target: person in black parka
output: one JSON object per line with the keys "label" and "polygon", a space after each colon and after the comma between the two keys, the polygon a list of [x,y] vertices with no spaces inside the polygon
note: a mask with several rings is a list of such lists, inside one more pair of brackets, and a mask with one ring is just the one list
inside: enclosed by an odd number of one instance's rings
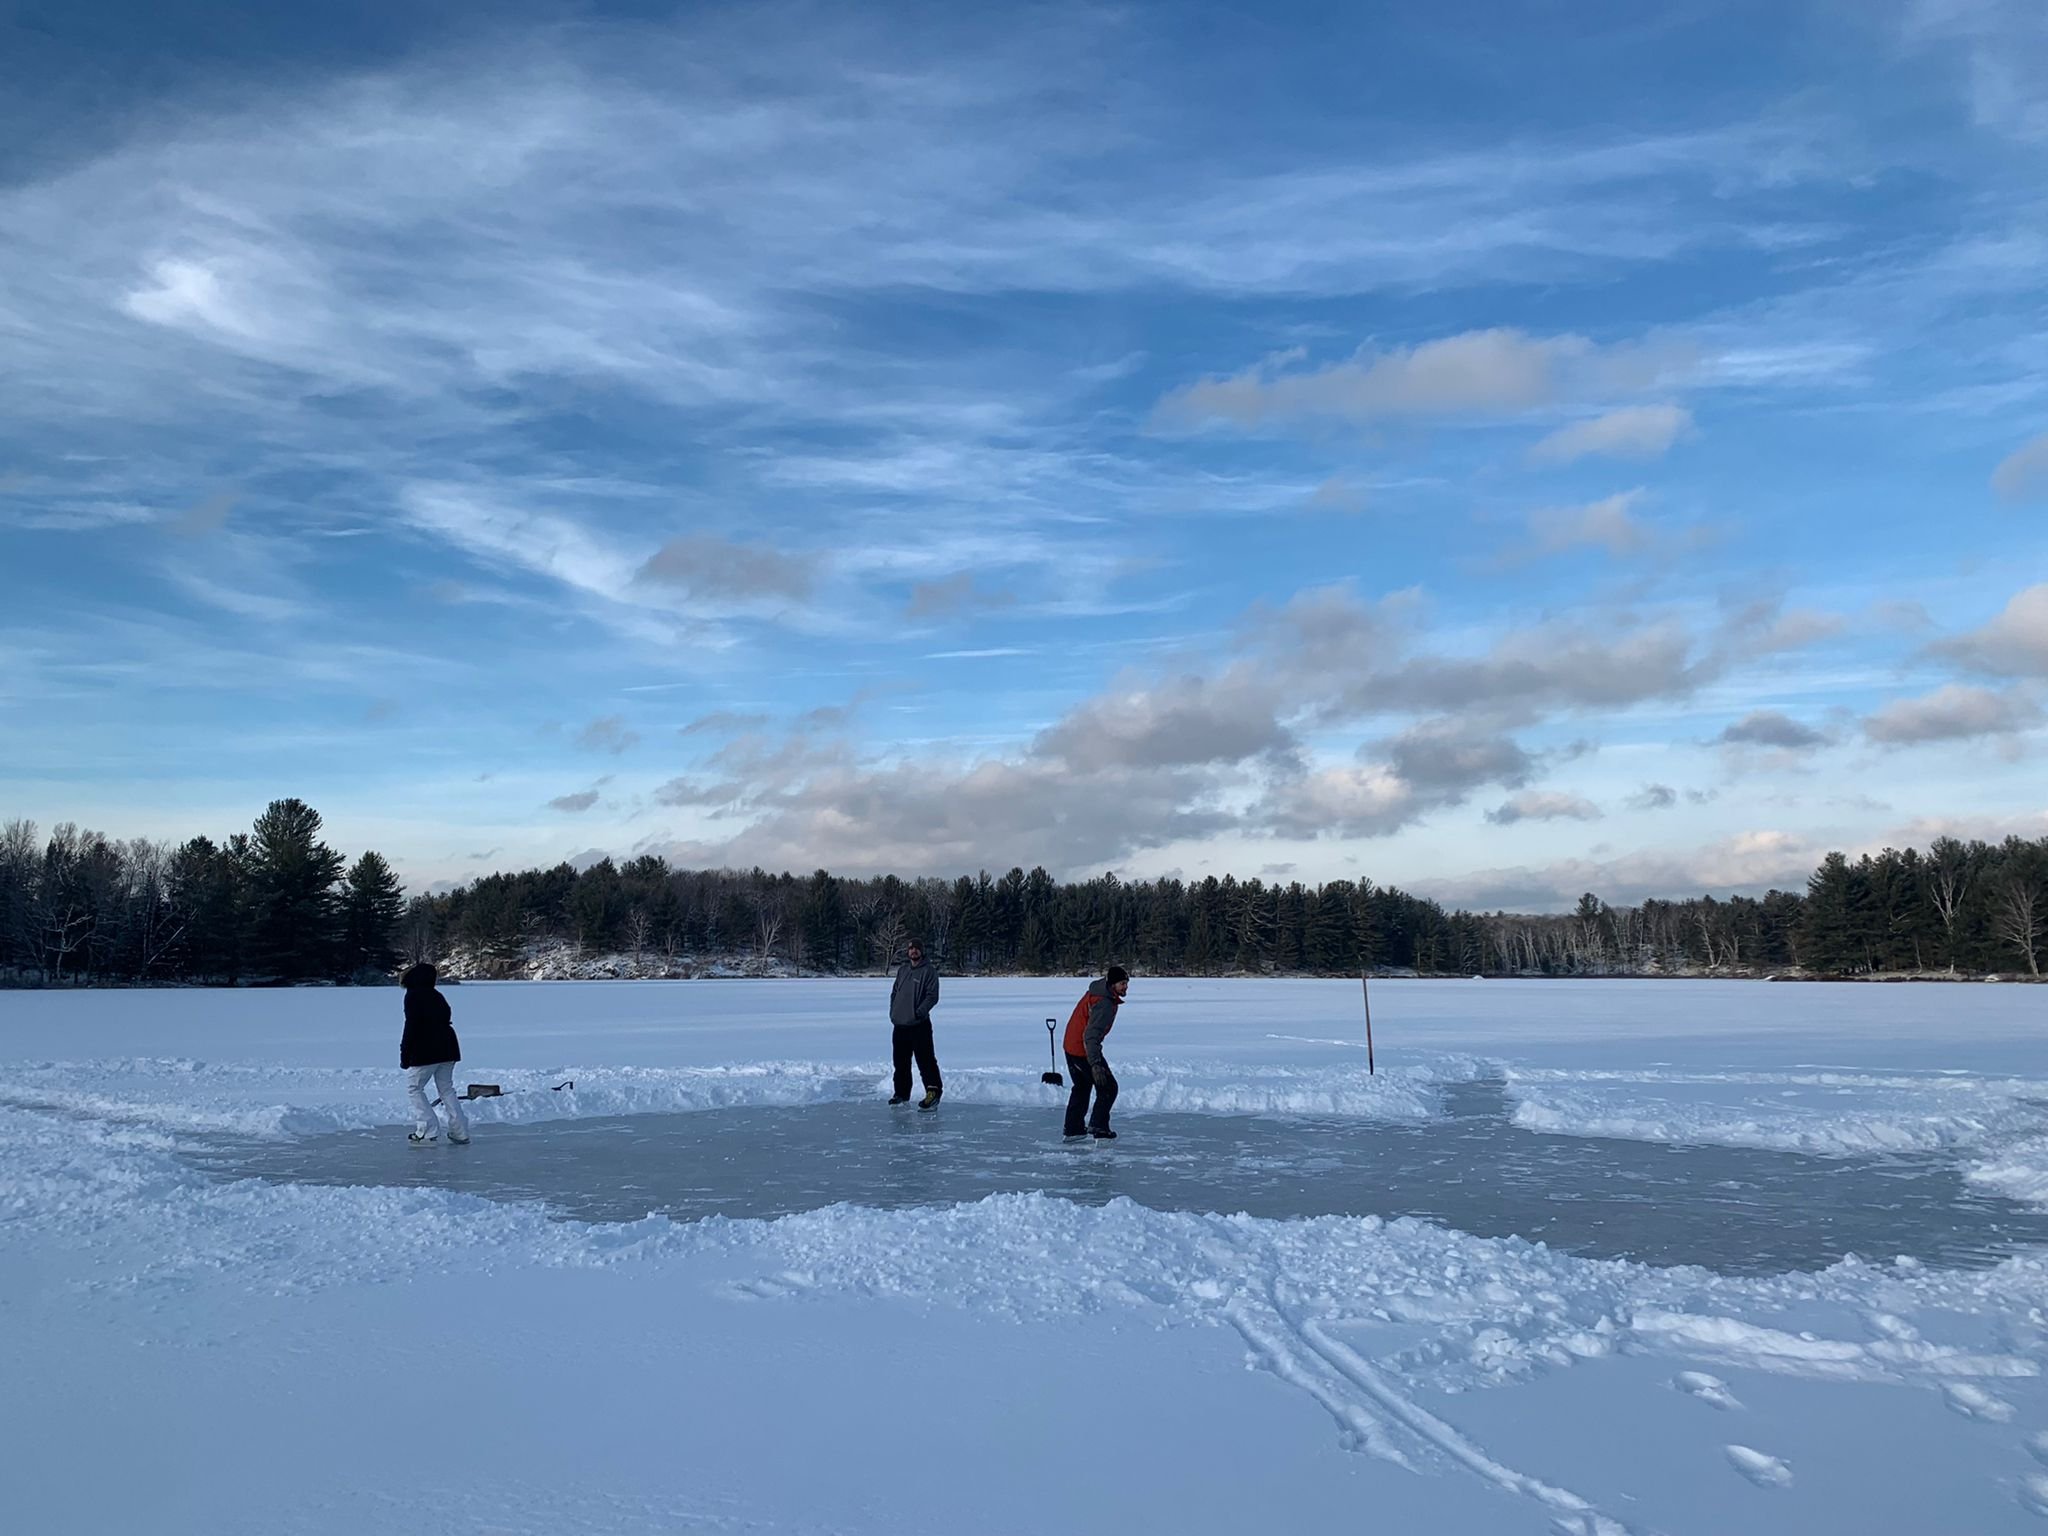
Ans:
{"label": "person in black parka", "polygon": [[401,977],[404,993],[404,1028],[401,1045],[401,1066],[407,1072],[408,1094],[416,1125],[408,1140],[420,1146],[435,1140],[441,1129],[425,1089],[430,1079],[434,1084],[447,1122],[448,1139],[457,1145],[469,1142],[468,1126],[454,1092],[453,1068],[460,1060],[460,1046],[452,1024],[452,1011],[444,995],[436,987],[437,973],[433,965],[423,962],[411,966]]}

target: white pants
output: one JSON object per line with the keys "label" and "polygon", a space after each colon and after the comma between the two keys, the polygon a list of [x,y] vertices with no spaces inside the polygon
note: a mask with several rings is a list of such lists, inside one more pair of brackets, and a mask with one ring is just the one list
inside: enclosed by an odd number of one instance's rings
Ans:
{"label": "white pants", "polygon": [[430,1138],[439,1134],[440,1127],[425,1089],[430,1078],[436,1086],[450,1137],[468,1138],[467,1123],[454,1092],[454,1061],[407,1069],[408,1096],[414,1115],[417,1135]]}

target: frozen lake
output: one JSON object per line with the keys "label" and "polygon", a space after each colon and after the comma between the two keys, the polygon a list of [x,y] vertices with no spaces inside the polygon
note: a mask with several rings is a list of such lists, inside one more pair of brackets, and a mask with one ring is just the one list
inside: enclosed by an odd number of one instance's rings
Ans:
{"label": "frozen lake", "polygon": [[395,991],[0,993],[0,1321],[0,1442],[9,1452],[0,1524],[28,1531],[344,1536],[429,1522],[462,1536],[649,1536],[668,1531],[1044,1536],[1388,1529],[1454,1536],[1808,1536],[1821,1530],[2021,1536],[2048,1515],[2048,991],[2030,986],[1375,982],[1379,1073],[1366,1074],[1357,982],[1138,980],[1110,1046],[1123,1086],[1114,1145],[1062,1143],[1042,1021],[1070,1009],[1084,979],[948,979],[937,1022],[947,1101],[936,1115],[886,1107],[886,981],[471,985],[450,990],[468,1081],[506,1089],[474,1104],[470,1147],[407,1145]]}

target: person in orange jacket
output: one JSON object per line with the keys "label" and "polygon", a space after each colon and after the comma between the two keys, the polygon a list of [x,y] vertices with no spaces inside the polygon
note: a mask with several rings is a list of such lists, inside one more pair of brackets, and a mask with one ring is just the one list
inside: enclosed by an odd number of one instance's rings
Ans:
{"label": "person in orange jacket", "polygon": [[[1120,966],[1111,966],[1103,979],[1094,982],[1071,1014],[1064,1038],[1064,1049],[1073,1083],[1065,1118],[1064,1135],[1070,1138],[1091,1135],[1098,1139],[1115,1139],[1117,1134],[1109,1125],[1110,1112],[1118,1093],[1118,1084],[1103,1055],[1103,1042],[1128,991],[1129,973]],[[1093,1115],[1089,1115],[1091,1092],[1094,1098]]]}

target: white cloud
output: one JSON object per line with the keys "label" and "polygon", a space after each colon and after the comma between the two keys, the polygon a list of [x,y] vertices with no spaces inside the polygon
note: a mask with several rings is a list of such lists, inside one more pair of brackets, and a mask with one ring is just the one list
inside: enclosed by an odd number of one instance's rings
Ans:
{"label": "white cloud", "polygon": [[1415,881],[1416,888],[1440,898],[1484,909],[1557,910],[1568,908],[1582,892],[1592,891],[1611,903],[1632,904],[1652,897],[1670,899],[1700,894],[1761,894],[1769,888],[1801,891],[1824,850],[1799,834],[1777,829],[1745,831],[1692,850],[1640,850],[1611,858],[1570,859],[1544,865],[1487,869],[1456,877]]}
{"label": "white cloud", "polygon": [[1692,427],[1692,416],[1688,410],[1667,403],[1619,408],[1585,421],[1576,422],[1547,436],[1530,450],[1530,458],[1537,463],[1563,465],[1591,456],[1644,460],[1661,456]]}
{"label": "white cloud", "polygon": [[2048,677],[2048,583],[2040,583],[2019,591],[1996,618],[1977,630],[1935,644],[1930,651],[1976,670],[1996,675]]}
{"label": "white cloud", "polygon": [[1039,736],[1034,750],[1088,771],[1117,766],[1134,768],[1177,767],[1239,762],[1256,755],[1290,751],[1295,739],[1275,713],[1282,699],[1263,670],[1239,664],[1212,678],[1188,673],[1149,685],[1118,688],[1086,702]]}
{"label": "white cloud", "polygon": [[1863,730],[1874,743],[1899,746],[1990,737],[2008,737],[2040,724],[2044,715],[2038,702],[2022,693],[1949,683],[1922,697],[1895,701],[1877,710],[1863,721]]}

